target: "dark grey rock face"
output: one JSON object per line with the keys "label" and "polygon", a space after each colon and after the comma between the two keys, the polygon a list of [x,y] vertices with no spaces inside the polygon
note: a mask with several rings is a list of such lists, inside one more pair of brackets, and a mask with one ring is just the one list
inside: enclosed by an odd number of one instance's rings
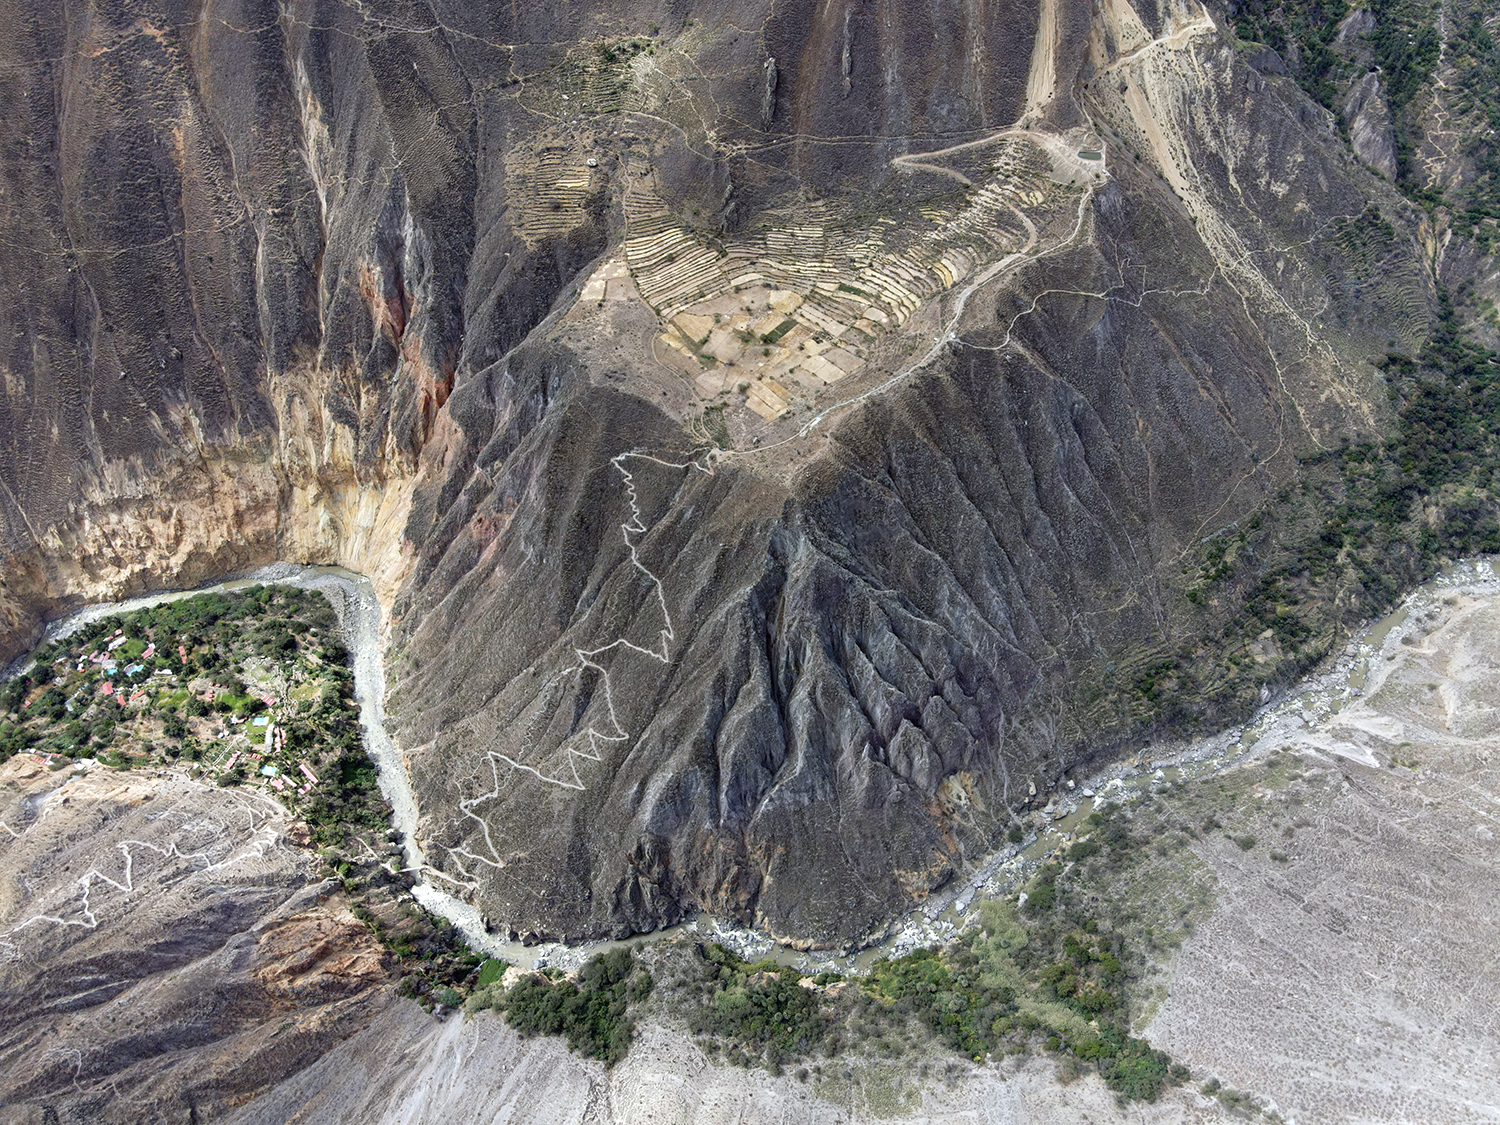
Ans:
{"label": "dark grey rock face", "polygon": [[[1295,471],[1287,398],[1245,309],[1213,284],[1205,253],[1182,255],[1190,225],[1120,189],[1098,199],[1098,247],[1056,257],[1030,284],[1084,293],[1110,291],[1114,262],[1129,261],[1172,299],[1161,304],[1136,286],[1107,298],[1066,297],[1026,321],[1024,353],[987,350],[1000,330],[984,326],[927,374],[845,415],[816,445],[788,491],[692,448],[650,405],[591,385],[569,352],[529,347],[457,390],[449,409],[461,432],[446,483],[419,488],[408,537],[423,545],[398,632],[399,723],[438,852],[480,887],[481,902],[523,932],[570,937],[653,928],[695,907],[736,916],[789,937],[829,941],[864,932],[950,875],[1005,826],[1009,809],[1094,747],[1130,732],[1129,716],[1089,708],[1141,654],[1163,650],[1194,628],[1173,585],[1182,555],[1202,532],[1254,508]],[[1003,325],[1031,302],[1018,294],[984,319]]]}
{"label": "dark grey rock face", "polygon": [[[860,936],[950,877],[1060,771],[1140,730],[1116,691],[1127,672],[1216,628],[1179,590],[1186,552],[1296,478],[1298,455],[1379,430],[1382,393],[1364,357],[1425,332],[1427,294],[1405,241],[1360,288],[1344,284],[1350,252],[1328,233],[1374,198],[1403,221],[1374,178],[1348,163],[1326,117],[1270,65],[1252,73],[1211,29],[1146,5],[1128,28],[1080,3],[798,5],[333,3],[66,4],[5,0],[5,198],[0,429],[3,649],[13,653],[66,600],[209,577],[279,557],[344,563],[372,574],[393,612],[391,701],[425,815],[427,850],[502,927],[572,937],[650,929],[707,908],[815,943]],[[626,206],[649,186],[663,213],[717,250],[772,229],[886,230],[950,197],[980,194],[968,175],[894,168],[892,159],[991,137],[1025,115],[1040,137],[1040,180],[1078,193],[1030,259],[973,291],[962,317],[951,294],[871,344],[860,393],[907,368],[951,325],[931,364],[865,399],[832,392],[765,442],[705,441],[708,398],[658,360],[656,315],[638,300],[585,317],[574,291],[626,233]],[[1095,142],[1111,154],[1096,174],[1058,171]]]}

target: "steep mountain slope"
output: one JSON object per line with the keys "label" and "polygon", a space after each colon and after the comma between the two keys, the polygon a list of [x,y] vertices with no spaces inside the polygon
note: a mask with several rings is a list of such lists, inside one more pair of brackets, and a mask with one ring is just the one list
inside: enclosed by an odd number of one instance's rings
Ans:
{"label": "steep mountain slope", "polygon": [[48,770],[27,756],[0,769],[0,824],[6,828],[4,897],[0,899],[0,966],[6,1027],[0,1058],[6,1077],[0,1112],[4,1121],[210,1120],[298,1072],[398,1002],[389,978],[390,955],[353,915],[337,881],[318,882],[305,852],[290,843],[291,815],[257,794],[239,793],[165,774],[125,776],[102,768],[71,778]]}
{"label": "steep mountain slope", "polygon": [[[654,928],[701,907],[816,944],[855,938],[940,884],[1068,767],[1156,725],[1221,720],[1310,658],[1384,592],[1368,577],[1311,577],[1268,609],[1305,600],[1332,607],[1308,632],[1244,630],[1256,582],[1318,536],[1315,482],[1341,448],[1389,437],[1397,423],[1373,359],[1420,350],[1439,306],[1424,256],[1425,215],[1364,166],[1275,55],[1239,42],[1197,4],[747,4],[713,12],[662,4],[536,6],[312,2],[6,3],[6,147],[5,386],[0,398],[6,652],[22,649],[43,615],[80,598],[219,575],[276,558],[339,562],[369,574],[392,612],[392,705],[426,819],[425,853],[503,929],[577,937]],[[1205,541],[1269,521],[1226,584]],[[1395,551],[1397,576],[1419,571],[1422,559]]]}

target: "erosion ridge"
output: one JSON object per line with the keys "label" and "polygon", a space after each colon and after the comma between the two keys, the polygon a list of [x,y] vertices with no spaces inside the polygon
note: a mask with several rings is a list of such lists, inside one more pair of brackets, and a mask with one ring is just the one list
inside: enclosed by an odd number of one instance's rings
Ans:
{"label": "erosion ridge", "polygon": [[[76,601],[240,571],[274,559],[340,563],[370,575],[390,616],[390,716],[414,780],[423,853],[502,931],[571,939],[649,930],[705,909],[806,945],[865,936],[955,874],[1065,769],[1162,721],[1144,683],[1183,652],[1213,651],[1243,592],[1200,604],[1184,595],[1203,539],[1252,516],[1305,473],[1298,458],[1381,435],[1391,422],[1374,357],[1422,345],[1432,312],[1414,208],[1352,158],[1322,109],[1239,47],[1212,9],[1064,2],[785,11],[769,4],[690,16],[645,3],[538,10],[315,1],[56,12],[10,0],[9,79],[27,112],[4,125],[21,192],[2,229],[15,258],[1,424],[7,649],[22,649],[42,616]],[[1317,653],[1272,642],[1260,666],[1183,704],[1213,722]],[[1377,267],[1346,228],[1371,208],[1392,233]]]}
{"label": "erosion ridge", "polygon": [[[244,789],[214,789],[162,771],[52,773],[25,756],[3,766],[0,857],[17,892],[0,903],[0,965],[10,981],[18,1032],[6,1043],[7,1110],[20,1121],[137,1120],[145,1112],[273,1122],[305,1116],[438,1121],[517,1098],[516,1120],[569,1114],[582,1121],[719,1120],[725,1112],[836,1121],[881,1116],[963,1121],[982,1105],[1027,1120],[1236,1120],[1252,1105],[1272,1119],[1405,1120],[1414,1104],[1433,1122],[1492,1116],[1495,975],[1481,923],[1495,896],[1487,800],[1495,785],[1488,721],[1495,669],[1493,559],[1459,565],[1354,640],[1336,660],[1248,725],[1192,745],[1157,745],[1026,818],[1027,836],[973,900],[1013,912],[1021,886],[1034,927],[1076,927],[1083,902],[1114,949],[1148,953],[1127,959],[1132,1012],[1148,1037],[1193,1067],[1192,1088],[1166,1088],[1155,1101],[1121,1109],[1097,1077],[1041,1057],[935,1062],[909,1034],[910,1005],[878,1008],[877,1039],[861,1048],[859,1019],[838,1058],[805,1057],[796,1074],[745,1073],[717,1059],[737,1053],[680,1031],[682,988],[658,944],[646,950],[662,979],[629,1056],[612,1071],[568,1056],[557,1039],[525,1043],[490,1014],[444,1021],[390,997],[381,954],[333,882],[319,883],[282,837],[296,834],[283,809]],[[1136,1011],[1158,960],[1181,946],[1144,1013]],[[818,953],[789,963],[847,969],[849,960]],[[1326,987],[1312,989],[1287,963],[1311,964]],[[951,985],[959,994],[992,986],[965,974]],[[1041,993],[1030,1011],[1069,1019]],[[1360,1052],[1327,1048],[1357,1034],[1366,1040]],[[203,898],[227,893],[222,909],[202,915]],[[1455,1003],[1478,1013],[1454,1026]],[[677,961],[702,961],[680,942]],[[926,1069],[912,1081],[912,1051]]]}

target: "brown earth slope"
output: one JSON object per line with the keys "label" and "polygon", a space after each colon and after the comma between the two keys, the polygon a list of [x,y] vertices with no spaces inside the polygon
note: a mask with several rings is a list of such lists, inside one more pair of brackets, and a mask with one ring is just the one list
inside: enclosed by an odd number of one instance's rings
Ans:
{"label": "brown earth slope", "polygon": [[316,882],[308,853],[285,840],[291,816],[261,796],[216,788],[173,775],[135,775],[99,768],[76,777],[48,770],[26,755],[0,767],[0,824],[5,834],[0,914],[0,1069],[5,1075],[0,1121],[123,1122],[211,1120],[303,1069],[396,1002],[387,953],[349,910],[336,881]]}

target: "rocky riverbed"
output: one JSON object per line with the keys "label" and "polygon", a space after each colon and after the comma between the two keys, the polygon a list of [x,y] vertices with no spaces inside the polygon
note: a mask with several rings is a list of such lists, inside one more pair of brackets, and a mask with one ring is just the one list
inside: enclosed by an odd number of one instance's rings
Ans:
{"label": "rocky riverbed", "polygon": [[[493,1013],[434,1015],[394,995],[379,945],[288,836],[289,815],[262,796],[212,787],[166,771],[53,770],[25,755],[0,768],[0,968],[10,1033],[0,1045],[0,1121],[453,1121],[489,1111],[497,1121],[931,1120],[1074,1121],[1229,1121],[1240,1094],[1286,1121],[1500,1121],[1500,986],[1489,941],[1499,890],[1495,716],[1500,705],[1500,580],[1486,559],[1449,570],[1245,727],[1190,745],[1157,747],[1062,791],[1018,846],[991,858],[927,912],[897,925],[891,949],[942,939],[986,896],[1013,894],[1037,866],[1085,834],[1078,813],[1108,801],[1157,841],[1136,885],[1118,887],[1122,916],[1195,885],[1204,893],[1183,908],[1136,1027],[1194,1071],[1191,1081],[1152,1104],[1120,1109],[1096,1076],[1063,1084],[1047,1057],[974,1063],[942,1054],[917,1078],[911,1064],[861,1056],[777,1077],[713,1062],[664,1010],[648,1011],[629,1057],[612,1071],[569,1055],[560,1040],[521,1041]],[[339,591],[366,721],[378,724],[378,618],[354,575],[280,570],[255,576]],[[371,738],[399,819],[401,779],[393,745],[382,755]],[[700,919],[697,930],[729,940],[753,940]],[[561,962],[582,956],[545,946],[536,952]],[[786,960],[813,968],[829,959],[788,953]]]}

